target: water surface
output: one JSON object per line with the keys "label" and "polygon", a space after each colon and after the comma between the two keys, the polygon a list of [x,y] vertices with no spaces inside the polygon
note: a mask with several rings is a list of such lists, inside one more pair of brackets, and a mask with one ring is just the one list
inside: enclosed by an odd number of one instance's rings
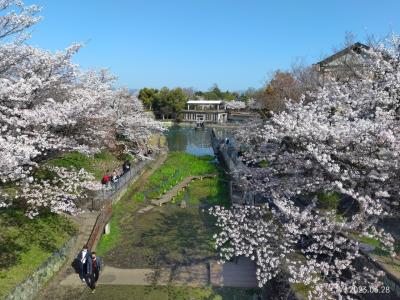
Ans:
{"label": "water surface", "polygon": [[[181,151],[189,153],[195,155],[199,156],[206,155],[214,155],[211,142],[211,127],[207,127],[203,129],[195,129],[194,126],[186,126],[172,125],[166,134],[168,145],[169,151]],[[216,128],[218,136],[223,137],[232,137],[233,133],[232,129],[224,128]]]}

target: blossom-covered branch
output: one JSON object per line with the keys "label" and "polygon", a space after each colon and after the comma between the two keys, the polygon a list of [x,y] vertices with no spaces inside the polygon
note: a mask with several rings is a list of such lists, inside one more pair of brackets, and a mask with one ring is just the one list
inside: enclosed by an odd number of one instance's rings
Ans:
{"label": "blossom-covered branch", "polygon": [[[271,229],[264,216],[256,216],[262,219],[256,222],[248,211],[257,209],[252,207],[235,208],[232,212],[221,210],[212,212],[222,225],[222,236],[217,236],[217,246],[223,247],[222,256],[242,254],[255,256],[260,284],[264,284],[263,279],[276,276],[276,270],[264,264],[265,258],[257,253],[263,252],[266,244],[276,245],[277,240],[268,236],[266,232],[280,232],[281,254],[269,252],[269,259],[276,259],[279,268],[288,274],[290,282],[300,282],[310,286],[314,297],[324,299],[350,297],[352,285],[363,285],[379,286],[381,273],[371,269],[356,268],[356,261],[360,260],[360,246],[351,234],[357,234],[375,238],[379,241],[380,247],[394,255],[393,237],[377,226],[377,221],[388,214],[399,212],[400,178],[399,164],[400,142],[400,69],[400,38],[393,36],[389,44],[361,53],[365,65],[358,70],[358,76],[347,81],[326,81],[324,86],[309,95],[305,95],[299,103],[287,101],[286,110],[267,119],[253,124],[238,134],[238,144],[245,145],[243,159],[249,166],[242,177],[247,190],[252,190],[261,195],[268,201],[271,213],[269,217],[277,227]],[[321,207],[320,198],[323,194],[338,195],[341,200],[342,210],[328,210]],[[288,253],[299,253],[302,259],[295,259]],[[220,241],[224,236],[228,237],[223,245]],[[243,240],[242,233],[246,231],[247,237]]]}
{"label": "blossom-covered branch", "polygon": [[[152,132],[163,130],[161,126],[145,113],[139,100],[127,91],[114,87],[116,77],[109,74],[106,70],[94,71],[84,71],[77,65],[72,62],[72,58],[83,46],[75,43],[63,51],[51,52],[24,44],[20,38],[12,38],[23,33],[41,19],[35,15],[40,9],[36,6],[26,6],[20,1],[5,0],[0,2],[0,51],[0,157],[0,182],[4,184],[14,182],[21,184],[29,197],[32,208],[43,205],[38,199],[42,197],[48,197],[49,187],[44,183],[39,185],[28,180],[40,163],[50,155],[60,154],[70,151],[77,151],[88,154],[92,154],[104,148],[111,148],[118,143],[125,143],[128,152],[140,155],[143,150],[136,145],[146,143]],[[9,205],[9,201],[4,201],[5,194],[0,185],[0,206]],[[55,211],[64,210],[53,203],[50,207]]]}

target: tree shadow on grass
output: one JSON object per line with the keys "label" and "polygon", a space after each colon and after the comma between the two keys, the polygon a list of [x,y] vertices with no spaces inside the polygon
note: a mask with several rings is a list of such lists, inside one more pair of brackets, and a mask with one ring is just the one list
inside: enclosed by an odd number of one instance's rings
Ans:
{"label": "tree shadow on grass", "polygon": [[122,235],[121,244],[112,250],[108,255],[112,264],[118,267],[129,268],[146,268],[169,267],[187,265],[204,262],[216,256],[212,242],[212,236],[215,232],[214,221],[213,217],[202,211],[198,208],[189,208],[185,209],[174,206],[165,206],[160,208],[155,208],[143,215],[138,216],[129,224],[124,224],[122,231]]}
{"label": "tree shadow on grass", "polygon": [[0,232],[0,268],[10,268],[20,263],[21,256],[32,248],[32,246],[36,246],[46,252],[53,253],[57,248],[57,237],[62,233],[68,233],[72,234],[74,230],[73,226],[66,221],[50,213],[44,213],[39,217],[32,220],[25,216],[24,210],[17,208],[9,208],[0,210],[0,225],[2,229]]}
{"label": "tree shadow on grass", "polygon": [[[153,285],[155,286],[147,286],[141,287],[142,290],[141,299],[167,299],[182,300],[187,299],[208,300],[212,299],[229,300],[235,299],[236,300],[256,300],[267,299],[266,297],[262,298],[262,293],[260,289],[239,288],[225,287],[209,287],[197,288],[186,286],[172,286],[174,285],[159,286]],[[268,297],[268,299],[279,299],[277,298]]]}
{"label": "tree shadow on grass", "polygon": [[4,233],[0,233],[0,269],[4,269],[9,268],[19,263],[21,258],[21,254],[20,253],[25,251],[27,247],[24,247],[15,242],[15,237],[6,235]]}
{"label": "tree shadow on grass", "polygon": [[157,265],[165,265],[169,266],[180,265],[188,265],[205,261],[216,255],[212,250],[211,243],[212,236],[214,232],[211,216],[208,216],[197,208],[191,208],[185,209],[174,207],[166,207],[161,214],[162,216],[156,226],[142,233],[140,238],[146,247],[152,249],[154,254]]}

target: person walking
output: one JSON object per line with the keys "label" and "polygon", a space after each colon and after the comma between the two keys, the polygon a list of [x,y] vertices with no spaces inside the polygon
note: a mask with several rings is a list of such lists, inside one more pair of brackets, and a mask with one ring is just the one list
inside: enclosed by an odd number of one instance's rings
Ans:
{"label": "person walking", "polygon": [[115,182],[118,180],[118,175],[117,170],[116,168],[113,172],[112,177],[112,181]]}
{"label": "person walking", "polygon": [[118,178],[120,178],[124,175],[123,168],[119,167],[117,170],[117,174]]}
{"label": "person walking", "polygon": [[84,245],[82,249],[79,253],[77,257],[77,259],[79,266],[79,275],[81,280],[85,283],[86,281],[86,276],[88,273],[88,265],[91,265],[92,263],[91,258],[91,254],[89,250],[88,249],[87,245]]}
{"label": "person walking", "polygon": [[123,165],[123,172],[124,174],[130,171],[131,164],[129,160],[126,160]]}
{"label": "person walking", "polygon": [[98,280],[100,272],[102,271],[103,263],[101,257],[97,257],[96,254],[96,252],[92,252],[91,257],[91,265],[90,265],[88,270],[89,278],[89,285],[92,290],[92,294],[93,293],[95,292],[96,284]]}
{"label": "person walking", "polygon": [[107,185],[108,184],[110,180],[110,176],[107,174],[105,174],[102,179],[102,183],[103,185]]}

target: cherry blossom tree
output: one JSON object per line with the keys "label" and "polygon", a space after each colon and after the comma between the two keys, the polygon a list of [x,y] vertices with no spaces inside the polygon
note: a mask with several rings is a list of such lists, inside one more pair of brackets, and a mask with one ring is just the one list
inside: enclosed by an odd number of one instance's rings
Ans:
{"label": "cherry blossom tree", "polygon": [[42,9],[38,5],[25,6],[23,2],[18,0],[0,0],[0,13],[3,15],[0,15],[0,39],[9,39],[16,38],[19,42],[25,39],[29,36],[26,31],[26,30],[38,22],[42,18],[35,15]]}
{"label": "cherry blossom tree", "polygon": [[[361,53],[367,64],[358,70],[358,78],[344,82],[331,81],[311,95],[304,95],[299,104],[288,100],[286,110],[277,114],[273,114],[271,118],[254,124],[238,134],[239,144],[247,145],[243,159],[250,167],[243,173],[241,182],[246,188],[262,195],[267,200],[269,209],[249,206],[236,207],[231,210],[220,208],[211,211],[217,218],[222,230],[216,238],[216,243],[225,260],[237,255],[245,255],[252,258],[257,264],[257,276],[261,286],[279,272],[288,274],[290,282],[307,284],[312,290],[310,297],[325,299],[346,297],[351,298],[355,286],[379,286],[382,273],[367,266],[360,267],[360,245],[353,236],[357,234],[375,238],[380,241],[380,246],[394,255],[393,236],[376,226],[378,220],[391,213],[399,211],[399,200],[400,106],[400,39],[394,35],[389,44]],[[321,209],[319,194],[340,194],[346,211]],[[261,162],[267,162],[267,167],[255,167]]]}
{"label": "cherry blossom tree", "polygon": [[238,110],[246,108],[246,106],[245,102],[233,100],[234,101],[230,101],[226,102],[226,108],[229,109],[234,110]]}
{"label": "cherry blossom tree", "polygon": [[55,213],[65,213],[74,214],[79,211],[76,204],[77,201],[87,198],[86,188],[95,191],[101,189],[101,184],[94,182],[94,177],[83,169],[79,170],[79,171],[56,167],[48,167],[48,171],[55,173],[53,179],[49,180],[39,180],[29,177],[28,180],[21,183],[21,188],[14,197],[24,199],[27,206],[27,215],[32,218],[38,215],[42,209],[46,209],[46,208]]}
{"label": "cherry blossom tree", "polygon": [[[141,148],[137,147],[138,142],[146,143],[151,133],[162,129],[160,125],[144,112],[141,102],[125,90],[114,87],[116,78],[105,70],[95,71],[84,71],[77,65],[72,62],[72,57],[81,49],[82,45],[74,44],[64,50],[55,53],[30,46],[22,42],[27,29],[41,19],[35,16],[40,9],[36,6],[26,6],[20,1],[0,1],[0,36],[0,157],[0,180],[3,185],[12,182],[17,182],[21,188],[17,197],[28,204],[30,217],[36,215],[39,207],[48,207],[55,212],[71,212],[75,210],[74,202],[77,198],[78,182],[65,180],[67,170],[60,170],[56,172],[62,182],[37,182],[30,180],[39,163],[52,154],[59,154],[70,151],[76,151],[91,154],[118,143],[125,143],[126,151],[140,156]],[[10,199],[0,187],[0,206],[9,205]],[[80,179],[82,187],[87,185],[88,177],[74,176]],[[68,184],[72,193],[68,193]],[[65,198],[61,195],[63,190]]]}

